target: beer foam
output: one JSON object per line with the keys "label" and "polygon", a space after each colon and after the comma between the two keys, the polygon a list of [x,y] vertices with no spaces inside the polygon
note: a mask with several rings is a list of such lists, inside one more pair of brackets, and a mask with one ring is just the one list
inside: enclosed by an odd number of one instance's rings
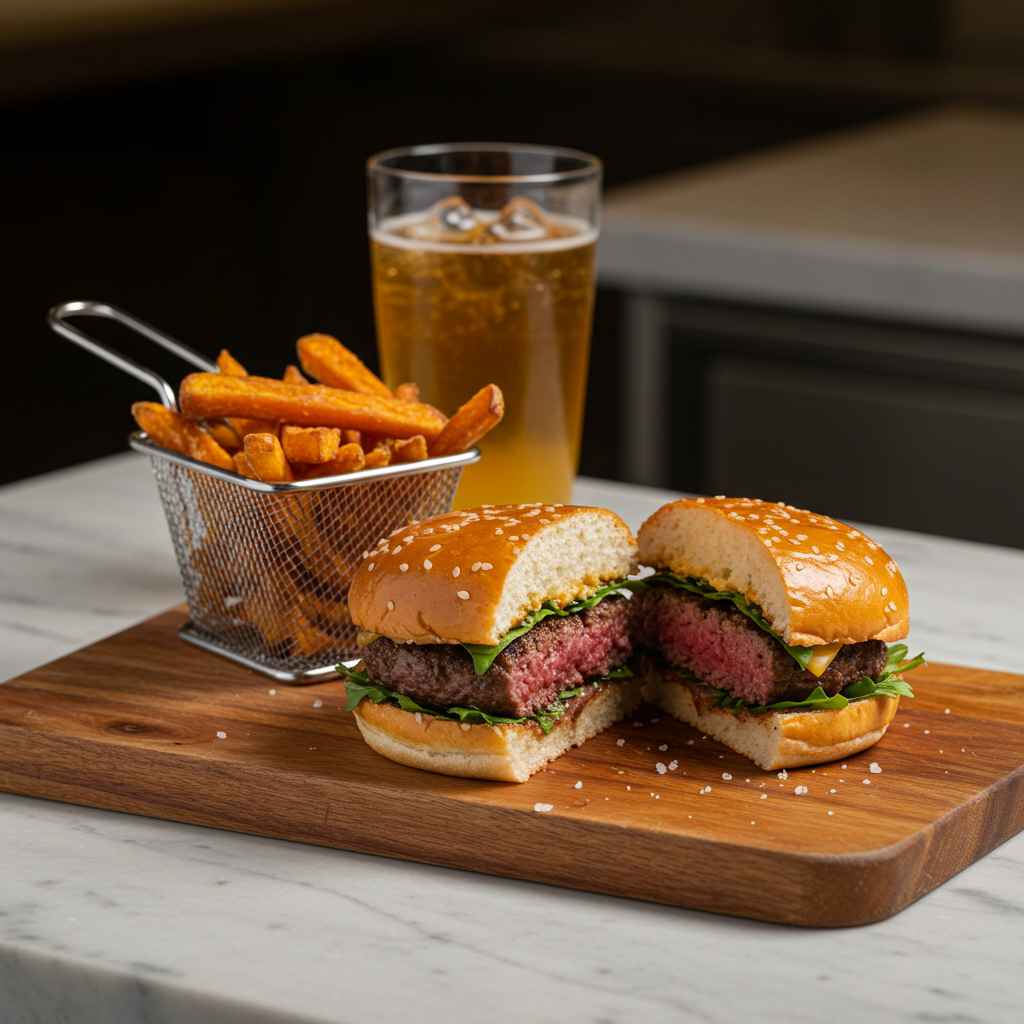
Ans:
{"label": "beer foam", "polygon": [[[489,244],[439,241],[409,237],[402,233],[407,227],[429,218],[429,210],[386,219],[370,231],[372,241],[398,248],[422,252],[489,254],[500,255],[561,251],[593,244],[598,239],[598,230],[582,219],[561,215],[545,213],[547,219],[572,233],[561,237],[515,242]],[[493,223],[500,217],[497,212],[474,210],[476,217],[484,223]]]}

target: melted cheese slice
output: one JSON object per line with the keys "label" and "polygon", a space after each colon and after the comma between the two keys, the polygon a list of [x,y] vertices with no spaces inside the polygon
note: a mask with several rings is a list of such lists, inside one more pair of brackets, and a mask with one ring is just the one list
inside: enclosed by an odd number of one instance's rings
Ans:
{"label": "melted cheese slice", "polygon": [[812,653],[806,669],[819,679],[828,668],[843,645],[839,642],[812,647]]}

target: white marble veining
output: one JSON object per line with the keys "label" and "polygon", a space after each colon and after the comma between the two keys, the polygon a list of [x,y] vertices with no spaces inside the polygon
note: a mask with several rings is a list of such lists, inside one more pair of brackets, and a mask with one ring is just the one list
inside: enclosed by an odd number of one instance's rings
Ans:
{"label": "white marble veining", "polygon": [[[0,796],[0,1023],[199,1022],[586,1021],[802,1022],[879,1020],[929,1024],[1019,1021],[1024,1015],[1021,932],[1024,921],[1024,837],[1016,838],[896,918],[870,928],[825,932],[778,927],[7,796]],[[0,676],[20,671],[174,603],[179,595],[170,548],[145,460],[127,455],[0,491]],[[1019,617],[1005,597],[1024,584],[1024,553],[875,529],[907,573],[914,610],[914,642],[939,659],[1024,671]],[[582,481],[577,497],[618,507],[634,525],[666,496],[657,492]]]}

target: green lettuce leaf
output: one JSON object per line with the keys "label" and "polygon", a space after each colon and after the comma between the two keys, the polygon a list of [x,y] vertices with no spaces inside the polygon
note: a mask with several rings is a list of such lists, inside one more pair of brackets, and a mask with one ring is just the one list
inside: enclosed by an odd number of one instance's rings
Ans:
{"label": "green lettuce leaf", "polygon": [[886,663],[878,678],[863,677],[844,688],[842,692],[831,696],[827,695],[821,686],[816,687],[807,697],[799,701],[782,701],[767,705],[753,705],[734,697],[725,690],[716,690],[716,706],[730,710],[757,713],[769,711],[798,709],[815,710],[841,710],[854,701],[882,696],[914,698],[913,688],[900,675],[926,664],[922,653],[907,661],[908,647],[904,644],[893,644],[888,647]]}
{"label": "green lettuce leaf", "polygon": [[527,633],[543,620],[553,615],[564,617],[581,612],[598,604],[607,597],[625,590],[638,589],[636,585],[639,581],[623,580],[604,586],[588,597],[573,602],[561,608],[551,602],[547,602],[533,612],[520,624],[508,632],[495,645],[467,644],[461,645],[470,655],[473,660],[475,675],[483,675],[488,671],[496,658],[514,641]]}
{"label": "green lettuce leaf", "polygon": [[509,717],[493,714],[474,707],[453,706],[443,710],[422,705],[411,698],[369,679],[365,672],[357,671],[339,664],[336,669],[345,677],[346,693],[346,710],[351,711],[365,698],[375,703],[392,703],[404,710],[469,724],[514,725],[535,722],[546,735],[568,709],[568,702],[584,693],[588,687],[633,677],[634,673],[627,665],[611,670],[607,675],[591,679],[577,687],[561,691],[551,705],[531,716]]}

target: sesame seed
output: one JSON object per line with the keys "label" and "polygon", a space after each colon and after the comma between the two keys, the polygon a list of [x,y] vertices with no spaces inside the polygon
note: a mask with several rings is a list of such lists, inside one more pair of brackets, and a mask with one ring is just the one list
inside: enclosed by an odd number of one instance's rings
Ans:
{"label": "sesame seed", "polygon": [[403,543],[407,544],[411,544],[415,538],[411,535],[410,535],[403,538]]}
{"label": "sesame seed", "polygon": [[461,590],[457,592],[457,597],[462,600],[469,600],[470,596],[469,591]]}
{"label": "sesame seed", "polygon": [[874,566],[874,560],[869,556],[865,555],[864,558],[865,563],[870,566]]}
{"label": "sesame seed", "polygon": [[834,590],[830,585],[826,585],[826,595],[830,598],[834,598],[835,594],[834,595]]}
{"label": "sesame seed", "polygon": [[538,813],[547,813],[553,810],[553,804],[538,802],[533,805],[533,810]]}
{"label": "sesame seed", "polygon": [[510,541],[518,541],[519,539],[519,535],[510,535],[509,538]]}
{"label": "sesame seed", "polygon": [[223,740],[227,738],[227,734],[224,730],[220,730],[216,732],[216,739]]}
{"label": "sesame seed", "polygon": [[429,552],[433,553],[441,550],[441,544],[435,543],[429,548]]}
{"label": "sesame seed", "polygon": [[495,535],[503,535],[503,529],[499,527],[494,530]]}
{"label": "sesame seed", "polygon": [[817,545],[812,545],[811,550],[814,554],[820,554],[820,549]]}
{"label": "sesame seed", "polygon": [[399,571],[403,573],[407,572],[409,567],[408,563],[402,562],[399,566]]}
{"label": "sesame seed", "polygon": [[459,577],[461,573],[461,568],[457,565],[452,568],[451,573],[452,577],[455,578]]}
{"label": "sesame seed", "polygon": [[433,564],[430,559],[424,559],[423,564],[424,569],[429,571],[432,568]]}
{"label": "sesame seed", "polygon": [[480,565],[481,571],[488,571],[493,569],[493,564],[486,562],[482,562]]}
{"label": "sesame seed", "polygon": [[370,562],[367,567],[367,571],[370,572],[374,571],[375,567],[375,563],[374,562]]}
{"label": "sesame seed", "polygon": [[888,588],[884,586],[880,589],[881,596],[886,597],[888,594]]}
{"label": "sesame seed", "polygon": [[845,551],[845,544],[841,541],[837,541],[835,546],[838,551]]}
{"label": "sesame seed", "polygon": [[392,549],[391,554],[396,555],[402,550],[402,545],[397,545]]}
{"label": "sesame seed", "polygon": [[395,608],[395,603],[393,600],[389,600],[386,607],[388,611],[393,611]]}

